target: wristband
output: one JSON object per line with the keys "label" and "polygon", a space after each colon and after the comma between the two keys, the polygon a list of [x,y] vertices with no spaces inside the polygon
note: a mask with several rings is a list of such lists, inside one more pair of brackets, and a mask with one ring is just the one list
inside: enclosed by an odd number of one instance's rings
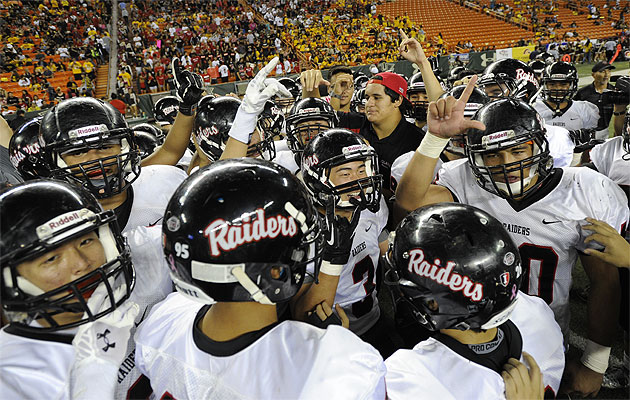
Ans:
{"label": "wristband", "polygon": [[434,135],[429,132],[427,132],[422,141],[420,145],[416,151],[420,154],[428,157],[437,159],[447,145],[450,139],[446,138],[441,138]]}
{"label": "wristband", "polygon": [[340,276],[341,273],[343,268],[343,265],[339,264],[332,264],[328,261],[323,260],[320,267],[320,272],[322,272],[328,275],[333,276]]}
{"label": "wristband", "polygon": [[238,110],[228,135],[238,141],[245,144],[249,144],[250,138],[256,127],[258,118],[256,114],[246,112],[241,105]]}
{"label": "wristband", "polygon": [[585,349],[581,358],[581,361],[583,365],[597,373],[604,374],[608,366],[609,355],[611,351],[611,347],[603,346],[596,343],[592,341],[587,339]]}
{"label": "wristband", "polygon": [[197,103],[186,105],[182,102],[180,100],[178,111],[182,114],[188,116],[194,116],[197,108]]}

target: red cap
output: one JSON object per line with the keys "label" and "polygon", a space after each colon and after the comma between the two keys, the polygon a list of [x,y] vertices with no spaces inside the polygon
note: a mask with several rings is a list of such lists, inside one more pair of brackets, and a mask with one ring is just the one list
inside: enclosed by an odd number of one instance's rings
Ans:
{"label": "red cap", "polygon": [[407,99],[407,89],[408,87],[406,79],[399,75],[395,73],[391,72],[384,72],[374,75],[368,82],[368,84],[374,83],[381,84],[399,94],[404,98]]}

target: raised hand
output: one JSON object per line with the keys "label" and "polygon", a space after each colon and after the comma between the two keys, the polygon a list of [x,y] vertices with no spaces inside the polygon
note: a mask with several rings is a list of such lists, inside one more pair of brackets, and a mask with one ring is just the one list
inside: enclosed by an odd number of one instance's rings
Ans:
{"label": "raised hand", "polygon": [[409,38],[404,31],[400,28],[400,34],[402,39],[399,50],[402,57],[413,63],[419,64],[427,59],[425,54],[420,43],[414,38]]}
{"label": "raised hand", "polygon": [[463,117],[466,104],[473,90],[478,77],[475,75],[470,80],[460,98],[456,99],[452,96],[440,99],[429,104],[427,116],[428,131],[434,135],[443,138],[450,138],[459,134],[463,134],[469,129],[474,129],[485,130],[485,125],[479,121],[469,120]]}
{"label": "raised hand", "polygon": [[180,102],[179,111],[180,112],[185,115],[190,116],[194,115],[197,103],[203,95],[203,81],[200,75],[189,71],[182,67],[179,60],[176,56],[172,61],[172,68],[174,80],[177,92],[177,96]]}
{"label": "raised hand", "polygon": [[258,72],[252,81],[248,84],[245,95],[241,106],[245,112],[252,114],[259,115],[264,109],[265,103],[276,95],[283,97],[292,97],[291,93],[281,84],[275,79],[267,77],[275,68],[279,61],[279,57],[274,57],[269,63]]}

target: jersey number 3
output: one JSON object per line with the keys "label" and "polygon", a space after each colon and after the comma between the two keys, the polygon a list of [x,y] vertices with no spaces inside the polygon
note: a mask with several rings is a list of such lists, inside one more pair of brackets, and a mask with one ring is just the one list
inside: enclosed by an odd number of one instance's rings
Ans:
{"label": "jersey number 3", "polygon": [[[534,245],[530,243],[523,243],[519,248],[519,252],[522,260],[524,276],[521,285],[521,289],[529,294],[542,298],[549,305],[553,300],[553,287],[559,258],[556,252],[551,247]],[[530,287],[530,275],[533,268],[538,268],[538,289]]]}

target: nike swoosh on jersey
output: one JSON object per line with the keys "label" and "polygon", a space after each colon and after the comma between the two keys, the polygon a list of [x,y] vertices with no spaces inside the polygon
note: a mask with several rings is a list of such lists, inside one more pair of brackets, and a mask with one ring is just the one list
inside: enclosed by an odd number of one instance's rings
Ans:
{"label": "nike swoosh on jersey", "polygon": [[542,221],[543,224],[552,224],[561,222],[563,222],[558,220],[554,221],[546,221],[544,218]]}
{"label": "nike swoosh on jersey", "polygon": [[365,232],[367,232],[371,229],[372,225],[371,223],[368,227],[368,228],[365,229]]}

